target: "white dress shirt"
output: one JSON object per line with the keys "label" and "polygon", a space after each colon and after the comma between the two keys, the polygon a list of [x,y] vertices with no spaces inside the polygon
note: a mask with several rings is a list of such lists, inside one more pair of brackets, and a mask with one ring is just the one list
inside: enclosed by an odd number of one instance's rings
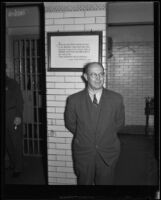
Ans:
{"label": "white dress shirt", "polygon": [[93,103],[94,95],[96,95],[97,101],[99,105],[99,103],[101,98],[102,92],[103,89],[96,91],[94,91],[89,88],[88,89],[89,95]]}

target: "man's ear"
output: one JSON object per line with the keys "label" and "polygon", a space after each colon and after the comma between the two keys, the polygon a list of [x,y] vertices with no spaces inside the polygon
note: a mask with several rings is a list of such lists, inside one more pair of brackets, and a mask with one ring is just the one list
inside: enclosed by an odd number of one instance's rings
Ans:
{"label": "man's ear", "polygon": [[84,72],[83,76],[86,82],[87,80],[88,82],[87,74],[85,73]]}

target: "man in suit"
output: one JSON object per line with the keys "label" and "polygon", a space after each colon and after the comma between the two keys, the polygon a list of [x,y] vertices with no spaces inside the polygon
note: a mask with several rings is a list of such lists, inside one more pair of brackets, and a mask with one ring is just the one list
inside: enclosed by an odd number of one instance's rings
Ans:
{"label": "man in suit", "polygon": [[6,77],[6,132],[5,136],[6,144],[6,148],[10,161],[10,165],[12,169],[13,167],[13,176],[15,177],[19,176],[22,171],[23,166],[22,147],[22,135],[23,137],[22,130],[22,126],[23,106],[23,99],[21,91],[19,86],[17,82],[7,76]]}
{"label": "man in suit", "polygon": [[72,95],[68,97],[67,102],[65,113],[65,123],[67,128],[74,134],[73,143],[73,156],[75,167],[76,174],[78,178],[78,185],[110,185],[114,184],[114,173],[115,167],[119,157],[120,151],[120,142],[117,136],[119,129],[123,127],[125,117],[123,99],[121,95],[115,92],[108,90],[103,87],[104,81],[104,69],[101,63],[93,62],[87,64],[84,69],[84,73],[83,76],[87,83],[87,86],[84,90]]}

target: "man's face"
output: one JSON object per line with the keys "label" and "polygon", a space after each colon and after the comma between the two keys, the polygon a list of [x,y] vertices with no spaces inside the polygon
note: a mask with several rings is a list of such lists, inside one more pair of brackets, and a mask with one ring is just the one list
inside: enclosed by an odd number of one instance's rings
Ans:
{"label": "man's face", "polygon": [[103,68],[100,65],[96,64],[92,64],[88,69],[88,70],[87,74],[84,74],[84,76],[87,82],[88,82],[88,86],[93,90],[98,90],[102,88],[104,83],[104,72]]}

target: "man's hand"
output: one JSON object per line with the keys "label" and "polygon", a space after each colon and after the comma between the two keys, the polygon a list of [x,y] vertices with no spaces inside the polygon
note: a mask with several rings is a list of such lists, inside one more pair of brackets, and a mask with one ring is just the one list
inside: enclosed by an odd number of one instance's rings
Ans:
{"label": "man's hand", "polygon": [[21,118],[19,117],[15,117],[14,122],[15,125],[17,126],[21,124]]}

